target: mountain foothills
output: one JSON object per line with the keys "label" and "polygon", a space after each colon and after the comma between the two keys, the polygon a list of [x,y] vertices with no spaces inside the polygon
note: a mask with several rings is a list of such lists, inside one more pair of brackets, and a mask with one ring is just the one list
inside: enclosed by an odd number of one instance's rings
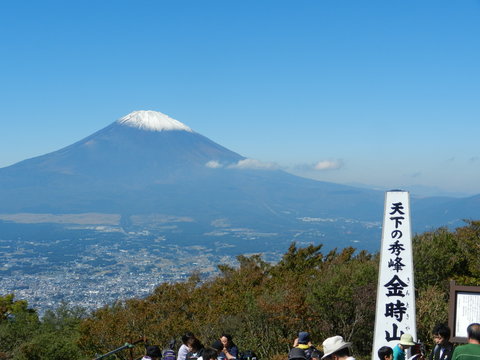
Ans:
{"label": "mountain foothills", "polygon": [[[334,231],[336,238],[363,242],[359,247],[376,248],[361,233],[372,228],[371,221],[378,225],[383,213],[383,193],[376,191],[311,180],[292,175],[281,170],[265,167],[260,163],[237,154],[199,134],[180,122],[158,112],[150,111],[135,111],[88,137],[68,147],[0,169],[0,214],[65,214],[98,213],[120,215],[124,225],[129,225],[132,215],[160,214],[191,219],[190,225],[197,227],[198,236],[213,230],[220,221],[234,226],[271,233],[301,236],[296,229],[317,228],[327,236],[333,221],[363,222],[359,229],[342,232]],[[413,200],[414,229],[421,230],[439,225],[460,224],[461,219],[478,217],[480,213],[480,196],[466,199],[434,198]],[[325,238],[326,243],[335,242],[335,238]]]}

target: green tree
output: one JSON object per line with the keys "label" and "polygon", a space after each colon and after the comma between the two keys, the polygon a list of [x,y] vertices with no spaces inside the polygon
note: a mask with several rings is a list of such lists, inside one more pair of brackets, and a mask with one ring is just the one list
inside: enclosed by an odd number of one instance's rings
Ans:
{"label": "green tree", "polygon": [[15,300],[13,294],[8,294],[4,296],[0,296],[0,351],[10,356],[12,355],[15,349],[25,342],[36,332],[40,324],[38,316],[34,309],[29,308],[26,300]]}
{"label": "green tree", "polygon": [[479,286],[480,282],[480,221],[465,220],[468,225],[457,229],[456,230],[456,235],[461,254],[467,263],[466,268],[466,273],[456,272],[453,278],[459,283],[464,285]]}
{"label": "green tree", "polygon": [[375,308],[378,267],[378,258],[363,252],[355,255],[353,248],[347,248],[338,253],[334,252],[330,253],[309,294],[310,311],[312,315],[316,330],[320,335],[324,339],[335,334],[342,335],[346,340],[354,343],[355,351],[360,354],[368,353],[372,345]]}

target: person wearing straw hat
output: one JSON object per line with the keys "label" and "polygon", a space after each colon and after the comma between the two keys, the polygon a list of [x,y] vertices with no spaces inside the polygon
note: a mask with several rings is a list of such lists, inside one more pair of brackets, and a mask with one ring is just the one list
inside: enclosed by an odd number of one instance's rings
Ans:
{"label": "person wearing straw hat", "polygon": [[403,333],[400,338],[400,342],[393,348],[393,360],[405,360],[406,354],[406,350],[413,346],[417,344],[413,341],[413,336],[409,334]]}
{"label": "person wearing straw hat", "polygon": [[342,336],[336,336],[327,338],[323,343],[323,347],[324,355],[323,354],[322,359],[334,360],[346,360],[349,358],[353,359],[350,355],[350,348],[352,344],[351,342],[345,342]]}

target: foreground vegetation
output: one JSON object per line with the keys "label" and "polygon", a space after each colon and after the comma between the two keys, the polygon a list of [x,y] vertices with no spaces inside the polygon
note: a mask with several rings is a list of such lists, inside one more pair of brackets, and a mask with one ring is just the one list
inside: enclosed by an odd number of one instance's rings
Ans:
{"label": "foreground vegetation", "polygon": [[[107,306],[87,315],[80,309],[63,306],[39,319],[35,310],[29,308],[25,301],[14,299],[13,295],[0,296],[0,359],[35,360],[89,359],[125,344],[147,337],[151,343],[166,345],[173,336],[177,337],[186,331],[193,331],[204,343],[209,344],[223,332],[233,333],[240,348],[254,350],[261,359],[284,358],[298,330],[310,331],[315,344],[321,344],[322,340],[335,334],[342,335],[354,344],[354,352],[357,358],[370,357],[373,334],[378,264],[378,255],[349,248],[324,254],[321,245],[302,248],[292,244],[279,263],[273,265],[263,261],[260,255],[238,257],[239,267],[219,265],[220,275],[202,283],[195,274],[186,283],[162,284],[146,299],[132,299]],[[452,231],[443,228],[414,237],[414,256],[418,337],[430,344],[430,331],[436,322],[446,322],[450,279],[464,285],[480,285],[480,221],[469,221],[465,226]],[[141,355],[142,347],[138,345],[133,355]]]}

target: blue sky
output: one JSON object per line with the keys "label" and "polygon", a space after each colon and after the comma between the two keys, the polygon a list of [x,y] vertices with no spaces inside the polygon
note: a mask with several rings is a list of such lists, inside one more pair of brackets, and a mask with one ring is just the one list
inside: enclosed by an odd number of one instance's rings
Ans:
{"label": "blue sky", "polygon": [[95,132],[134,110],[156,110],[167,114],[222,145],[247,157],[278,166],[301,175],[327,181],[364,184],[384,189],[416,189],[418,185],[461,194],[480,194],[480,149],[478,140],[480,127],[480,1],[384,1],[332,0],[256,1],[120,1],[5,1],[0,3],[0,105],[0,167],[59,149]]}

